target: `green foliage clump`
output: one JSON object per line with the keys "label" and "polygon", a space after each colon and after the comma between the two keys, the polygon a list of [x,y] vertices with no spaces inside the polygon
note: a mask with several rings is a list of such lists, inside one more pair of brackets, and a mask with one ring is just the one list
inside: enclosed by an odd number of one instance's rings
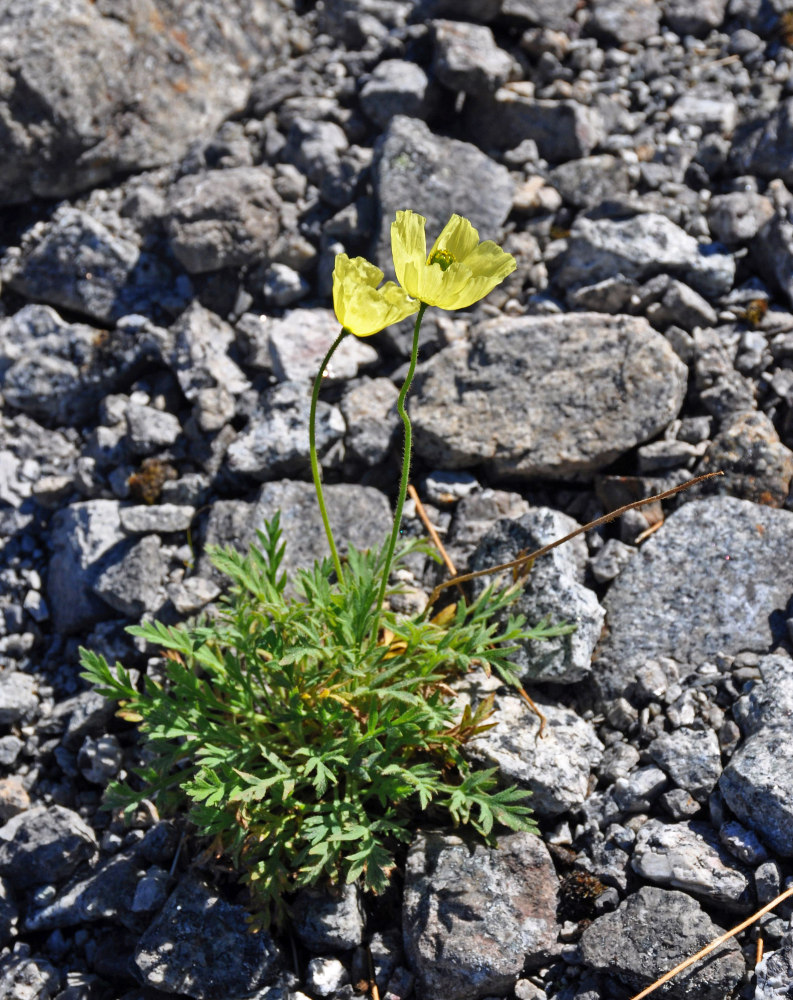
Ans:
{"label": "green foliage clump", "polygon": [[108,804],[131,811],[144,798],[152,798],[164,814],[186,809],[189,821],[244,874],[265,925],[271,915],[282,916],[284,893],[322,881],[362,882],[367,889],[380,893],[387,885],[397,844],[408,841],[417,816],[428,811],[433,819],[469,825],[490,841],[497,823],[514,830],[534,830],[525,789],[499,788],[495,770],[475,770],[462,752],[463,742],[487,728],[493,699],[461,711],[448,682],[479,666],[517,685],[508,660],[518,641],[560,634],[568,628],[543,624],[530,630],[507,610],[517,591],[488,589],[473,603],[460,602],[432,620],[421,614],[402,619],[389,612],[378,614],[377,597],[382,581],[386,553],[350,550],[341,581],[335,582],[330,559],[298,575],[291,595],[281,567],[284,551],[277,516],[245,557],[232,549],[212,549],[212,563],[233,581],[218,617],[212,622],[169,626],[156,622],[128,629],[165,650],[163,683],[145,677],[140,691],[120,663],[111,668],[103,657],[82,649],[83,676],[106,696],[121,703],[120,717],[140,722],[145,758],[134,787],[117,783],[109,789]]}

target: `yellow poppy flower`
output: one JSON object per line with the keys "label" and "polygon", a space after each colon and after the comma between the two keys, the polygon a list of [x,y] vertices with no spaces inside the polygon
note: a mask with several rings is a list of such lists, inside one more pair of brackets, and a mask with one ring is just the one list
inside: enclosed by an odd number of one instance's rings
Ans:
{"label": "yellow poppy flower", "polygon": [[381,270],[362,257],[350,258],[343,253],[336,256],[333,274],[333,303],[337,318],[344,329],[359,337],[370,336],[418,311],[419,303],[410,298],[402,288],[390,281],[381,287],[377,287],[384,275]]}
{"label": "yellow poppy flower", "polygon": [[466,218],[453,214],[427,256],[424,218],[411,210],[396,212],[396,220],[391,227],[392,253],[397,279],[408,294],[426,304],[449,310],[462,309],[481,299],[517,267],[514,258],[491,241],[479,242],[478,232]]}

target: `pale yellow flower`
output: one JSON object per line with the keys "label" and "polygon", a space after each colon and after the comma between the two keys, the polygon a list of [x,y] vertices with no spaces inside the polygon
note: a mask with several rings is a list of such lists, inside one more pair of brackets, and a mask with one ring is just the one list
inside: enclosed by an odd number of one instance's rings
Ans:
{"label": "pale yellow flower", "polygon": [[336,256],[333,274],[333,303],[337,319],[344,329],[359,337],[370,336],[418,311],[419,303],[410,298],[402,288],[390,281],[381,287],[377,287],[384,276],[381,270],[362,257],[350,258],[343,253]]}
{"label": "pale yellow flower", "polygon": [[466,218],[453,214],[427,255],[424,217],[410,210],[396,212],[396,220],[391,227],[392,254],[397,279],[408,295],[426,304],[449,310],[462,309],[481,299],[516,268],[515,259],[492,241],[479,242],[478,232]]}

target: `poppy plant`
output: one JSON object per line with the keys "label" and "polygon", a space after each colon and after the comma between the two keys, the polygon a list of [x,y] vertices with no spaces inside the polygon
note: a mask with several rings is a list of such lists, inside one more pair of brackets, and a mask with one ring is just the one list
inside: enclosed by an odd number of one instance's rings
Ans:
{"label": "poppy plant", "polygon": [[391,281],[378,288],[384,276],[381,270],[362,257],[351,258],[343,253],[336,256],[333,274],[333,298],[334,310],[341,326],[347,331],[359,337],[370,336],[418,311],[419,303],[410,298],[404,290]]}

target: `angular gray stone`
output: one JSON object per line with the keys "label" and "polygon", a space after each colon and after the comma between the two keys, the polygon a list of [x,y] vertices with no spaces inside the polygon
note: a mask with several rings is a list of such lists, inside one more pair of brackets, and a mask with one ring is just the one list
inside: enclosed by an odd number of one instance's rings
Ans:
{"label": "angular gray stone", "polygon": [[574,13],[578,4],[572,0],[502,0],[501,11],[504,16],[544,28],[555,30],[563,30],[569,27],[568,21]]}
{"label": "angular gray stone", "polygon": [[750,689],[733,705],[733,714],[744,736],[751,736],[767,726],[785,726],[793,716],[793,660],[788,654],[776,653],[760,658],[758,665],[761,679],[753,683]]}
{"label": "angular gray stone", "polygon": [[189,875],[181,881],[160,913],[141,937],[135,950],[134,960],[145,985],[167,993],[184,993],[196,1000],[223,1000],[230,996],[249,996],[258,990],[273,983],[281,962],[279,949],[266,930],[251,935],[246,924],[247,912],[243,906],[229,903],[204,882]]}
{"label": "angular gray stone", "polygon": [[657,737],[648,747],[647,751],[654,761],[666,772],[676,785],[689,793],[699,802],[705,802],[715,786],[722,771],[720,750],[717,736],[712,730],[681,728]]}
{"label": "angular gray stone", "polygon": [[146,535],[125,550],[118,550],[118,558],[107,564],[93,584],[93,592],[115,610],[127,617],[135,619],[139,618],[146,612],[155,612],[163,602],[165,595],[161,586],[168,568],[168,561],[163,553],[159,536]]}
{"label": "angular gray stone", "polygon": [[298,117],[291,124],[287,143],[282,153],[282,159],[295,165],[313,184],[321,185],[324,176],[338,172],[341,154],[347,150],[349,144],[344,130],[334,122]]}
{"label": "angular gray stone", "polygon": [[[233,473],[251,476],[259,481],[285,475],[309,473],[309,431],[310,397],[309,386],[305,383],[283,382],[262,394],[260,407],[252,416],[248,426],[229,446],[226,453],[227,468]],[[321,459],[344,434],[345,424],[340,409],[321,400],[317,403],[316,420],[316,441],[318,454]]]}
{"label": "angular gray stone", "polygon": [[0,12],[0,131],[4,136],[4,154],[0,172],[0,204],[20,203],[35,197],[60,198],[102,183],[119,173],[133,173],[178,161],[194,139],[211,134],[230,114],[241,112],[247,101],[250,80],[266,61],[287,54],[287,5],[274,0],[192,3],[187,0],[174,0],[165,5],[95,3],[90,0],[9,0]]}
{"label": "angular gray stone", "polygon": [[710,824],[691,820],[680,823],[667,823],[657,819],[650,819],[638,832],[632,858],[632,867],[641,877],[665,887],[680,889],[703,900],[707,904],[738,913],[750,912],[756,902],[751,871],[735,859],[722,845],[717,834]]}
{"label": "angular gray stone", "polygon": [[631,168],[625,160],[609,154],[600,154],[571,160],[556,167],[549,173],[548,180],[562,196],[565,202],[580,208],[587,208],[600,204],[602,201],[628,194],[631,187]]}
{"label": "angular gray stone", "polygon": [[35,692],[36,686],[35,678],[29,674],[13,670],[0,672],[0,726],[12,726],[35,715],[39,702]]}
{"label": "angular gray stone", "polygon": [[417,64],[400,59],[386,59],[377,65],[360,90],[359,99],[364,112],[380,129],[385,128],[390,120],[399,114],[418,119],[425,119],[431,107],[430,83],[426,72]]}
{"label": "angular gray stone", "polygon": [[[554,549],[535,562],[510,612],[523,615],[530,625],[549,619],[552,624],[568,623],[577,626],[573,632],[559,637],[527,641],[511,658],[517,673],[525,681],[550,681],[558,683],[574,683],[590,673],[592,654],[601,632],[604,613],[594,593],[583,584],[583,568],[586,558],[583,546],[572,543]],[[492,527],[481,541],[470,561],[471,570],[478,570],[509,562],[564,537],[579,526],[573,519],[548,508],[534,508],[517,520],[501,520]],[[512,584],[512,570],[500,579],[491,576],[474,581],[475,594],[494,583],[506,586]]]}
{"label": "angular gray stone", "polygon": [[759,835],[762,841],[782,857],[793,857],[793,750],[790,739],[790,725],[788,720],[783,724],[768,724],[747,739],[731,758],[720,779],[719,788],[726,803],[739,820]]}
{"label": "angular gray stone", "polygon": [[396,116],[376,144],[373,168],[373,181],[379,209],[375,261],[389,276],[393,276],[390,236],[390,227],[397,211],[409,207],[427,218],[427,246],[431,247],[435,238],[454,212],[465,217],[479,230],[481,240],[498,239],[501,227],[512,207],[514,183],[506,167],[497,163],[471,144],[434,135],[424,122],[403,116]]}
{"label": "angular gray stone", "polygon": [[[300,308],[288,311],[281,317],[269,317],[263,324],[248,325],[240,335],[248,363],[253,368],[272,371],[279,381],[304,381],[313,383],[322,360],[339,333],[339,323],[332,310],[321,308]],[[340,344],[325,371],[324,381],[328,384],[354,378],[362,367],[370,366],[378,360],[377,350],[363,339],[349,335]]]}
{"label": "angular gray stone", "polygon": [[524,966],[530,970],[542,965],[556,943],[557,878],[547,849],[539,837],[524,832],[499,836],[496,849],[449,834],[429,832],[417,834],[407,857],[403,900],[403,934],[405,951],[425,997],[468,1000],[511,991]]}
{"label": "angular gray stone", "polygon": [[[634,992],[643,989],[721,934],[723,929],[712,922],[696,901],[684,893],[651,887],[644,887],[626,898],[614,912],[597,917],[581,936],[580,949],[584,966],[614,976]],[[724,1000],[741,982],[745,968],[739,945],[730,938],[711,954],[704,963],[698,963],[678,974],[667,986],[666,995],[676,1000]]]}
{"label": "angular gray stone", "polygon": [[474,327],[470,344],[459,341],[420,365],[408,403],[418,453],[439,468],[461,468],[484,465],[496,475],[529,480],[535,478],[565,478],[589,474],[613,462],[620,455],[657,434],[678,414],[686,388],[686,369],[665,340],[641,318],[584,313],[571,315],[495,319]]}
{"label": "angular gray stone", "polygon": [[649,36],[658,33],[661,13],[655,0],[594,0],[590,7],[590,14],[587,24],[588,30],[597,36],[611,42],[616,42],[621,45],[627,42],[642,42]]}
{"label": "angular gray stone", "polygon": [[[208,518],[205,544],[232,545],[244,553],[256,538],[256,530],[280,511],[280,522],[286,547],[282,569],[291,575],[297,568],[308,568],[317,560],[330,556],[313,485],[305,482],[283,480],[262,485],[256,503],[223,500],[215,502]],[[382,545],[392,525],[392,516],[389,503],[384,494],[371,487],[346,484],[328,484],[324,488],[329,520],[341,555],[350,543],[361,549]],[[197,569],[205,577],[213,573],[206,557],[202,556]]]}
{"label": "angular gray stone", "polygon": [[49,221],[37,224],[23,235],[21,248],[10,251],[3,260],[3,269],[8,286],[27,297],[76,312],[100,323],[112,324],[124,315],[137,312],[148,313],[160,306],[178,311],[189,299],[190,283],[177,283],[170,268],[153,254],[142,251],[133,239],[134,233],[114,231],[85,212],[64,204],[57,209]]}
{"label": "angular gray stone", "polygon": [[221,387],[234,396],[250,388],[250,384],[238,366],[229,355],[228,350],[234,342],[234,330],[214,313],[202,306],[198,300],[194,300],[191,304],[179,317],[169,331],[173,337],[173,346],[166,359],[177,378],[183,393],[190,402],[197,401],[201,389]]}
{"label": "angular gray stone", "polygon": [[664,0],[664,18],[671,28],[680,35],[704,35],[710,30],[720,26],[724,18],[727,6],[727,0]]}
{"label": "angular gray stone", "polygon": [[358,885],[346,885],[337,891],[331,892],[314,889],[304,889],[297,893],[290,907],[290,916],[296,934],[304,945],[313,952],[328,953],[351,950],[361,944],[364,930],[364,915]]}
{"label": "angular gray stone", "polygon": [[189,273],[194,274],[257,263],[266,256],[279,231],[279,199],[273,186],[271,173],[268,168],[260,166],[223,169],[183,177],[168,191],[166,226],[171,248],[177,259]]}
{"label": "angular gray stone", "polygon": [[703,297],[687,285],[675,279],[669,279],[664,291],[657,301],[651,303],[646,310],[646,315],[651,324],[658,329],[664,330],[673,324],[687,331],[691,331],[696,327],[717,325],[717,313]]}
{"label": "angular gray stone", "polygon": [[102,557],[126,537],[121,529],[118,502],[109,500],[91,500],[70,505],[57,513],[52,522],[50,542],[50,557],[47,580],[47,596],[54,626],[62,635],[77,632],[108,616],[108,607],[93,591],[93,586],[102,570]]}
{"label": "angular gray stone", "polygon": [[181,433],[181,425],[179,419],[173,414],[154,407],[131,403],[126,407],[125,415],[131,452],[136,455],[145,456],[174,444]]}
{"label": "angular gray stone", "polygon": [[[158,357],[158,346],[154,340],[141,336],[136,337],[124,329],[100,330],[85,324],[65,322],[50,306],[31,304],[23,307],[12,316],[0,319],[0,388],[7,403],[38,419],[63,425],[79,425],[93,417],[99,401],[118,386],[141,362]],[[62,470],[65,456],[59,456],[59,465]],[[45,436],[52,443],[53,437],[48,431]],[[33,435],[32,426],[27,433]]]}
{"label": "angular gray stone", "polygon": [[789,1000],[793,981],[793,931],[788,931],[779,946],[776,950],[766,952],[760,962],[755,966],[756,984],[754,996],[754,1000]]}
{"label": "angular gray stone", "polygon": [[709,445],[698,472],[722,471],[725,476],[706,485],[707,492],[728,493],[733,496],[770,506],[783,507],[789,494],[793,475],[793,452],[782,443],[771,419],[762,411],[732,413],[723,420],[720,430]]}
{"label": "angular gray stone", "polygon": [[129,534],[165,533],[182,532],[188,530],[196,512],[196,508],[189,505],[180,505],[168,503],[162,503],[154,505],[144,505],[123,507],[118,511],[122,529]]}
{"label": "angular gray stone", "polygon": [[526,703],[515,694],[497,695],[494,714],[487,720],[495,727],[466,744],[466,754],[489,767],[497,766],[505,784],[517,784],[532,791],[530,806],[539,817],[554,817],[578,809],[588,797],[590,773],[599,763],[603,747],[592,726],[569,709],[560,707],[541,699],[536,702],[548,721],[543,738],[538,738],[540,720]]}
{"label": "angular gray stone", "polygon": [[98,850],[94,833],[78,814],[61,806],[54,805],[49,807],[37,806],[16,815],[0,828],[0,875],[8,879],[15,889],[24,889],[34,886],[56,883],[68,877],[82,861],[90,859]]}
{"label": "angular gray stone", "polygon": [[[758,232],[751,246],[752,259],[761,277],[780,290],[786,297],[789,304],[793,305],[793,221],[781,212],[774,215]],[[793,130],[793,118],[790,129]]]}
{"label": "angular gray stone", "polygon": [[597,110],[574,101],[541,100],[526,96],[516,89],[506,86],[489,95],[478,95],[465,105],[465,121],[467,130],[483,148],[501,150],[513,148],[528,139],[536,142],[540,155],[553,164],[588,156],[606,135],[603,119]]}
{"label": "angular gray stone", "polygon": [[707,251],[698,241],[665,216],[655,213],[645,213],[623,220],[605,218],[593,219],[579,215],[573,225],[566,249],[556,260],[552,268],[552,279],[562,288],[598,282],[618,272],[628,278],[642,281],[661,273],[668,273],[680,278],[704,296],[726,294],[732,287],[735,271],[735,261],[727,254]]}
{"label": "angular gray stone", "polygon": [[773,205],[769,198],[752,191],[738,191],[714,196],[709,200],[707,214],[708,222],[712,235],[718,240],[728,246],[734,246],[753,239],[774,214]]}
{"label": "angular gray stone", "polygon": [[351,384],[342,398],[340,406],[347,428],[344,440],[345,446],[345,458],[361,462],[367,466],[373,466],[385,460],[395,441],[402,424],[395,409],[399,392],[391,380],[386,378],[361,378]]}
{"label": "angular gray stone", "polygon": [[768,179],[779,178],[787,185],[793,184],[793,97],[788,97],[779,102],[769,114],[753,119],[737,129],[730,150],[730,165],[737,175],[749,174]]}
{"label": "angular gray stone", "polygon": [[433,70],[439,81],[448,88],[455,91],[474,94],[484,91],[494,91],[508,80],[515,64],[509,54],[498,46],[491,30],[483,25],[468,24],[462,21],[436,20],[432,25],[434,41]]}
{"label": "angular gray stone", "polygon": [[789,557],[789,541],[793,527],[792,513],[726,497],[688,502],[670,516],[613,583],[604,601],[607,614],[605,634],[595,653],[592,672],[595,683],[607,698],[628,693],[639,669],[651,660],[667,656],[691,669],[722,654],[734,655],[743,650],[764,653],[784,636],[784,620],[777,610],[786,606],[793,588],[793,565]]}
{"label": "angular gray stone", "polygon": [[314,958],[308,961],[306,976],[306,987],[310,990],[312,995],[322,997],[329,997],[335,994],[349,983],[349,975],[343,963],[338,958]]}
{"label": "angular gray stone", "polygon": [[0,996],[5,1000],[27,1000],[31,998],[38,1000],[51,1000],[60,995],[64,980],[63,971],[44,958],[37,956],[30,956],[28,948],[7,954],[0,962]]}

